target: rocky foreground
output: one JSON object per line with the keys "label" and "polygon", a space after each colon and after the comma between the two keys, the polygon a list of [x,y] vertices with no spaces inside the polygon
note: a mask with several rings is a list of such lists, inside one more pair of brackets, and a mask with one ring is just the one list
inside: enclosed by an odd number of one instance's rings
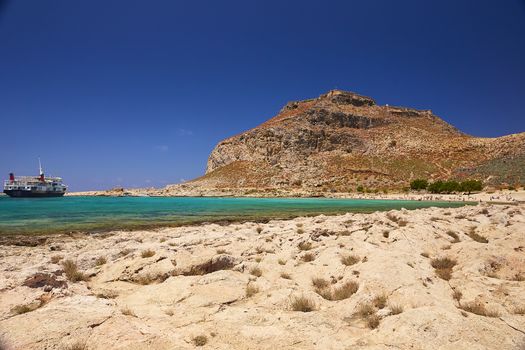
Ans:
{"label": "rocky foreground", "polygon": [[78,237],[56,236],[35,247],[3,245],[0,249],[0,349],[188,349],[197,347],[225,349],[524,349],[525,342],[525,204],[515,205],[482,205],[451,209],[427,209],[305,218],[261,224],[252,223],[171,228],[152,231],[118,232]]}

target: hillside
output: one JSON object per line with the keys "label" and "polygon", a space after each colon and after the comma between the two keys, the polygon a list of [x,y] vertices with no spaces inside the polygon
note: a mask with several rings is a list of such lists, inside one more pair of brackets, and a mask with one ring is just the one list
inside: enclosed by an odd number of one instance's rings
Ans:
{"label": "hillside", "polygon": [[497,138],[478,138],[463,133],[428,110],[418,110],[410,108],[377,105],[373,99],[350,92],[334,90],[313,99],[288,103],[275,117],[248,131],[221,141],[210,154],[205,175],[192,181],[191,185],[208,188],[307,189],[319,189],[331,191],[343,191],[354,190],[359,185],[372,189],[389,189],[406,187],[411,179],[419,178],[438,179],[455,179],[474,178],[482,180],[487,184],[516,183],[525,181],[525,132]]}

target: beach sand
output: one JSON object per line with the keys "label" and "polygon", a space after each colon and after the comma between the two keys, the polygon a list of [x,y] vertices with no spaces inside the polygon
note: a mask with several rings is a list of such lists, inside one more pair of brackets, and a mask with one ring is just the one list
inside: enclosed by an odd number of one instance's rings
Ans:
{"label": "beach sand", "polygon": [[264,223],[250,223],[167,228],[149,231],[113,232],[98,235],[50,236],[35,247],[6,245],[0,247],[0,340],[2,349],[100,349],[192,349],[200,346],[210,349],[522,349],[525,345],[525,204],[505,205],[482,204],[453,209],[437,208],[302,218]]}

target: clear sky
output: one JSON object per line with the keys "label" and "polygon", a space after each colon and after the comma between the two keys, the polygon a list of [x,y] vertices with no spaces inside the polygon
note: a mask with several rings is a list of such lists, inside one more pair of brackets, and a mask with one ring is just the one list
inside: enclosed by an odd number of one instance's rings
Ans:
{"label": "clear sky", "polygon": [[479,136],[496,136],[525,131],[525,2],[516,0],[492,1],[473,0],[405,1],[380,0],[362,1],[190,1],[160,0],[142,1],[0,0],[0,173],[4,179],[11,170],[21,175],[37,173],[37,156],[41,157],[46,171],[63,177],[72,190],[102,189],[117,186],[156,187],[199,176],[204,172],[208,154],[220,140],[255,126],[274,115],[287,101],[310,98],[335,88],[354,91],[375,98],[378,103],[428,109],[465,132]]}

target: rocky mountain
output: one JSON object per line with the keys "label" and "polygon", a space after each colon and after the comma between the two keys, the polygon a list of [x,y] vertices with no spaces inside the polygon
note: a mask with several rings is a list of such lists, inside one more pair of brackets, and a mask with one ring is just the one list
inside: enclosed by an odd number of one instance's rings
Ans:
{"label": "rocky mountain", "polygon": [[373,99],[350,92],[333,90],[317,98],[289,103],[274,117],[253,129],[221,141],[212,152],[208,159],[206,175],[191,182],[205,187],[226,188],[315,188],[334,191],[349,191],[359,185],[372,189],[403,188],[414,178],[441,179],[454,179],[474,178],[483,180],[487,184],[492,184],[525,182],[525,132],[497,138],[480,138],[465,134],[435,115],[429,110],[418,110],[410,108],[378,105]]}

